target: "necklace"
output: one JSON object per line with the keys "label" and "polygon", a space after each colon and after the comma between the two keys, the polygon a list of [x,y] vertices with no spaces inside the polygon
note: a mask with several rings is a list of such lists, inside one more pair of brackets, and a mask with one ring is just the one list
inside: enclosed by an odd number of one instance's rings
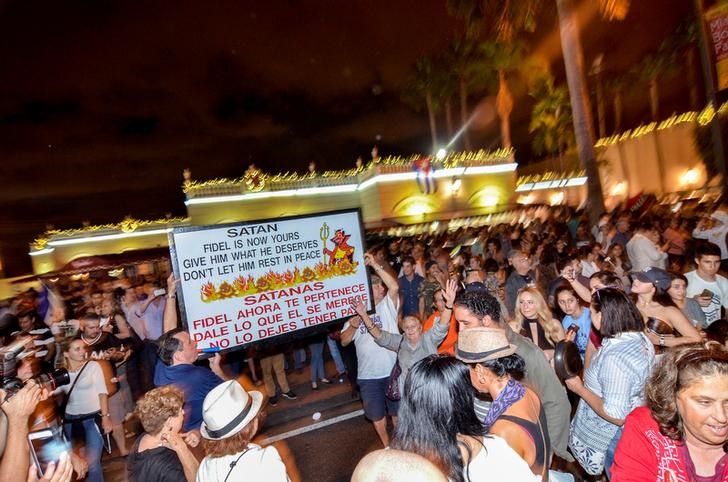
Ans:
{"label": "necklace", "polygon": [[94,345],[100,338],[101,337],[103,333],[100,333],[97,337],[90,341],[88,341],[82,333],[81,338],[81,340],[88,346]]}

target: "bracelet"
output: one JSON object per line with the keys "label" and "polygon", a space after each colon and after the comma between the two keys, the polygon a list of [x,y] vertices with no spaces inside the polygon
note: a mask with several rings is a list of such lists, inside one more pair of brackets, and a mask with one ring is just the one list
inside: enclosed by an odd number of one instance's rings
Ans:
{"label": "bracelet", "polygon": [[174,299],[176,298],[176,294],[168,294],[167,297],[169,299]]}
{"label": "bracelet", "polygon": [[453,310],[453,306],[449,306],[445,305],[444,307],[449,310]]}
{"label": "bracelet", "polygon": [[101,415],[104,417],[110,417],[110,413],[106,413]]}
{"label": "bracelet", "polygon": [[665,345],[665,337],[664,335],[660,335],[659,338],[659,346],[664,347]]}

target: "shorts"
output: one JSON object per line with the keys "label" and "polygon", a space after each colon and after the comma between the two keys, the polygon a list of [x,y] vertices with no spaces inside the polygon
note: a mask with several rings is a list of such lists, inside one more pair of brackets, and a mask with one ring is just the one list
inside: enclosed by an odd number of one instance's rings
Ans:
{"label": "shorts", "polygon": [[377,379],[357,379],[360,390],[360,394],[363,404],[364,414],[367,419],[371,421],[378,421],[382,419],[387,415],[392,416],[396,416],[398,411],[399,401],[394,401],[387,398],[385,394],[389,379],[388,377]]}

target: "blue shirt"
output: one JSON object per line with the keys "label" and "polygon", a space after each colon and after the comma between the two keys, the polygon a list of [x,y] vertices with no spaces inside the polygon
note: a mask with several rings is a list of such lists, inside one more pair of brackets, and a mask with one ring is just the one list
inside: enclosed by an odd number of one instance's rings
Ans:
{"label": "blue shirt", "polygon": [[420,286],[424,281],[423,277],[415,273],[411,282],[404,276],[399,277],[399,291],[402,301],[402,312],[403,316],[413,315],[417,316],[419,313],[419,294]]}
{"label": "blue shirt", "polygon": [[589,335],[591,328],[591,323],[590,312],[588,308],[582,308],[582,314],[578,319],[574,319],[571,315],[566,315],[562,322],[563,327],[566,332],[573,323],[580,328],[576,335],[575,342],[583,359],[589,339]]}
{"label": "blue shirt", "polygon": [[158,360],[155,368],[154,383],[156,387],[172,384],[183,391],[185,400],[184,408],[185,416],[183,430],[188,431],[195,429],[199,429],[202,422],[202,407],[205,396],[215,387],[224,381],[209,369],[191,364],[184,364],[172,366],[168,366]]}

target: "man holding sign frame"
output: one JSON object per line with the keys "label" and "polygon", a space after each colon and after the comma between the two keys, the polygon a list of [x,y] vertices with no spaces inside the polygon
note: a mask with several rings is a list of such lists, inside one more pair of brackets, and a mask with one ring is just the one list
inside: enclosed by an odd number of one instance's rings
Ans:
{"label": "man holding sign frame", "polygon": [[[385,447],[389,445],[389,438],[386,428],[386,415],[391,416],[395,425],[399,402],[388,399],[385,395],[389,377],[397,357],[397,353],[378,345],[369,334],[359,315],[346,321],[341,333],[341,342],[344,347],[354,341],[358,360],[358,382],[366,418],[372,422],[379,437]],[[399,306],[398,281],[376,262],[370,253],[366,253],[364,257],[366,265],[372,267],[375,273],[371,278],[375,314],[371,316],[372,322],[381,329],[394,333],[398,332],[397,315]]]}

